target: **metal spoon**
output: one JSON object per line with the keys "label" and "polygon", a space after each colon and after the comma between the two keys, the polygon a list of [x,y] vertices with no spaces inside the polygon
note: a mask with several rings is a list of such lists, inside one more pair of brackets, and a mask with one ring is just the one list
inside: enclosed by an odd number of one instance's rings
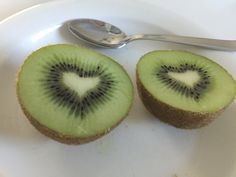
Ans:
{"label": "metal spoon", "polygon": [[236,40],[221,40],[217,39],[199,38],[195,37],[183,36],[163,34],[136,34],[128,36],[117,27],[113,25],[99,20],[91,19],[78,19],[70,21],[67,23],[69,31],[76,37],[96,46],[110,48],[120,48],[124,46],[130,42],[137,40],[151,40],[171,42],[196,46],[213,49],[217,50],[230,51],[236,51]]}

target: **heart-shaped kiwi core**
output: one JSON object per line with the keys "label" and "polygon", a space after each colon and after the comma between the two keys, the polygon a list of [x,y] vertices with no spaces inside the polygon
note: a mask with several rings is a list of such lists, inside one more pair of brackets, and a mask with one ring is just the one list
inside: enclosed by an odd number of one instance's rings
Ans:
{"label": "heart-shaped kiwi core", "polygon": [[98,108],[99,104],[104,104],[105,100],[109,100],[111,98],[114,88],[115,82],[113,77],[111,73],[107,73],[105,68],[103,68],[100,66],[90,66],[89,64],[83,65],[62,63],[58,62],[57,64],[49,65],[47,70],[49,71],[48,74],[43,81],[43,85],[45,89],[47,94],[51,99],[54,102],[60,106],[66,106],[70,110],[69,114],[74,114],[76,118],[77,116],[83,117],[82,118],[86,116],[88,112],[93,112],[93,110]]}
{"label": "heart-shaped kiwi core", "polygon": [[196,71],[187,70],[183,72],[168,72],[168,74],[169,76],[177,81],[182,82],[184,84],[188,85],[190,87],[194,87],[194,86],[201,78],[198,72]]}
{"label": "heart-shaped kiwi core", "polygon": [[63,75],[62,80],[65,85],[70,89],[71,89],[77,93],[79,97],[83,97],[86,93],[93,89],[95,89],[98,85],[100,81],[100,79],[97,75],[97,77],[81,77],[75,73],[69,72],[64,72]]}
{"label": "heart-shaped kiwi core", "polygon": [[206,89],[208,86],[210,82],[210,76],[209,76],[207,71],[195,65],[190,65],[186,63],[187,64],[182,64],[177,67],[164,65],[159,68],[156,74],[167,87],[178,92],[183,95],[190,97],[197,101],[200,99],[201,95]]}

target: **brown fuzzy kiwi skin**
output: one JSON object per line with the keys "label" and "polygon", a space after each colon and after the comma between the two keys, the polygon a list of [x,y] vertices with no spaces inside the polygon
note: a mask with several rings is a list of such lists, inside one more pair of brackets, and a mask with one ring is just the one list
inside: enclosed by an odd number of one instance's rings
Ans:
{"label": "brown fuzzy kiwi skin", "polygon": [[[116,124],[110,128],[103,132],[99,134],[93,135],[95,136],[85,137],[74,137],[66,135],[64,135],[53,130],[48,128],[40,123],[30,115],[21,103],[20,100],[19,100],[20,104],[23,111],[25,115],[30,122],[38,131],[46,136],[51,138],[61,143],[71,145],[75,145],[84,144],[98,139],[108,133],[122,122],[122,121],[126,116],[122,119]],[[18,100],[19,98],[19,96],[18,95]]]}
{"label": "brown fuzzy kiwi skin", "polygon": [[[133,104],[134,94],[134,92],[133,91],[132,99],[131,103],[126,115],[114,125],[108,129],[103,132],[97,134],[93,136],[85,137],[75,137],[67,135],[62,134],[51,129],[43,125],[34,118],[26,109],[21,101],[19,94],[19,76],[23,66],[22,64],[16,76],[16,95],[21,108],[26,117],[33,126],[42,134],[58,142],[65,144],[72,145],[76,145],[88,143],[92,141],[96,140],[107,134],[121,123],[128,115],[131,108]],[[126,71],[123,67],[123,66],[118,63],[117,64],[122,68],[124,72],[128,75]],[[84,47],[79,46],[82,48]],[[27,60],[23,61],[26,62],[26,61]],[[73,45],[76,46],[78,45]],[[47,47],[49,46],[44,46]]]}
{"label": "brown fuzzy kiwi skin", "polygon": [[160,101],[160,100],[156,99],[154,96],[149,93],[142,83],[139,78],[138,72],[136,70],[136,76],[137,80],[136,81],[139,95],[144,105],[147,109],[150,112],[156,117],[160,119],[160,120],[173,126],[177,128],[188,129],[193,129],[200,128],[206,126],[222,113],[225,108],[213,113],[193,112],[179,109]]}

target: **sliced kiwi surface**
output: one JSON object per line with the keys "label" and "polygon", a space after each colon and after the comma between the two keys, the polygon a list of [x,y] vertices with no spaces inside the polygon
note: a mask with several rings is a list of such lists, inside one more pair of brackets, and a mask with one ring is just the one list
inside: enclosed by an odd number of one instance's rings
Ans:
{"label": "sliced kiwi surface", "polygon": [[74,144],[84,143],[95,139],[107,133],[124,119],[128,113],[133,100],[133,87],[130,78],[122,67],[112,59],[108,57],[98,53],[78,46],[65,44],[58,44],[44,47],[32,53],[24,62],[18,75],[17,92],[19,101],[24,112],[30,121],[39,131],[48,136],[63,143]]}
{"label": "sliced kiwi surface", "polygon": [[143,56],[140,60],[137,66],[137,83],[140,96],[146,108],[160,119],[177,127],[182,128],[198,128],[208,124],[225,108],[232,102],[235,97],[236,91],[236,82],[226,70],[216,63],[205,57],[188,52],[182,51],[154,51]]}

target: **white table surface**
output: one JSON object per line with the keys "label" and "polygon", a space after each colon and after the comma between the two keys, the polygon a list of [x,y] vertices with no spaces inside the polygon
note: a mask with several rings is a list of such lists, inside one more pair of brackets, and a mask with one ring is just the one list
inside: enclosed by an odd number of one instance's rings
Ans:
{"label": "white table surface", "polygon": [[[234,0],[180,0],[176,1],[172,0],[140,0],[148,3],[157,4],[162,7],[166,9],[170,10],[182,16],[187,19],[192,21],[196,24],[199,24],[205,28],[204,31],[212,31],[212,29],[216,33],[212,35],[221,38],[225,38],[227,39],[236,38],[236,34],[231,28],[236,26],[236,22],[234,19],[236,15],[236,1]],[[52,0],[0,0],[0,21],[17,12],[24,9],[38,4],[47,2]]]}

